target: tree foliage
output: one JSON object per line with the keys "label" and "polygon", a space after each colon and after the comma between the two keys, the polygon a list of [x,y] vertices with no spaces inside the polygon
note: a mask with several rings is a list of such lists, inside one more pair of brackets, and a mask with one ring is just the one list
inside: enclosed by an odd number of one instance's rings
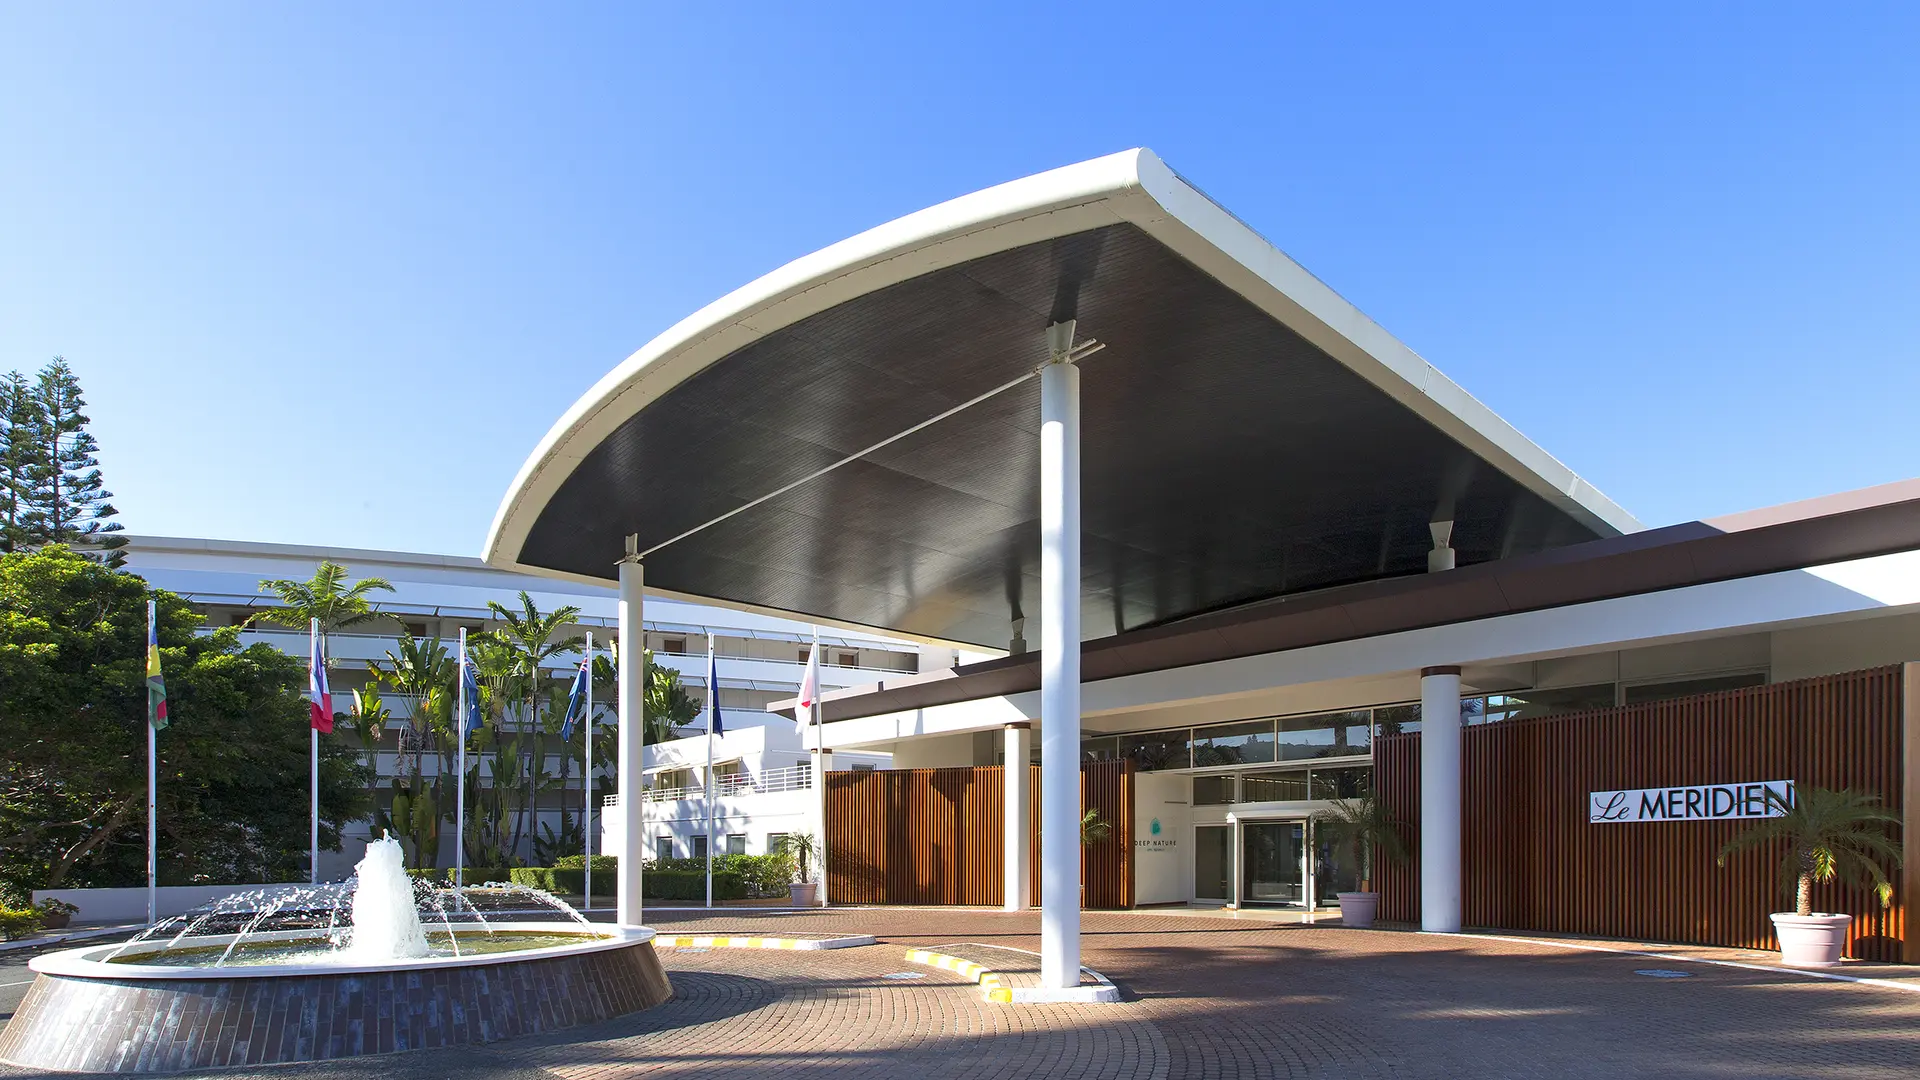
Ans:
{"label": "tree foliage", "polygon": [[[14,895],[34,887],[139,885],[145,878],[145,602],[154,599],[172,724],[157,735],[161,883],[286,881],[302,876],[307,860],[309,748],[302,663],[262,643],[241,649],[235,629],[196,633],[201,619],[183,599],[59,546],[0,555],[0,743],[8,749],[0,764],[0,887]],[[366,815],[366,772],[349,746],[322,735],[322,845],[338,850],[341,825]]]}
{"label": "tree foliage", "polygon": [[317,618],[322,638],[333,632],[364,624],[383,617],[372,608],[368,595],[377,591],[394,592],[392,584],[383,578],[368,577],[347,585],[348,568],[324,559],[309,580],[271,579],[260,582],[262,591],[274,593],[282,606],[262,611],[255,619],[305,631]]}
{"label": "tree foliage", "polygon": [[90,422],[77,376],[63,358],[56,356],[31,382],[17,370],[0,379],[0,551],[28,550],[52,543],[64,544],[117,568],[124,560],[122,526],[112,520],[117,515],[97,461],[98,444],[86,427]]}

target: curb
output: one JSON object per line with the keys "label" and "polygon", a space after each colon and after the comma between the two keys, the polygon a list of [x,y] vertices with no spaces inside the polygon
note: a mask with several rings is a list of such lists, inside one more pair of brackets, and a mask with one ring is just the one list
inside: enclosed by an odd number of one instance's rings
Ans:
{"label": "curb", "polygon": [[1920,985],[1864,976],[1854,976],[1826,970],[1742,962],[1601,945],[1507,935],[1476,933],[1461,933],[1448,936],[1484,940],[1530,944],[1564,949],[1714,966],[1773,974],[1797,975],[1805,977],[1910,992],[1920,992]]}
{"label": "curb", "polygon": [[973,961],[925,949],[907,950],[905,958],[908,962],[950,971],[982,986],[984,1001],[1000,1003],[1116,1003],[1120,1001],[1119,990],[1109,978],[1091,968],[1082,967],[1081,971],[1095,980],[1095,985],[1063,989],[1032,987],[1010,987],[1002,974]]}
{"label": "curb", "polygon": [[8,942],[0,943],[0,954],[45,947],[71,942],[135,932],[147,928],[144,922],[117,926],[91,928],[48,937],[34,937]]}
{"label": "curb", "polygon": [[724,948],[802,950],[818,950],[848,948],[876,944],[872,935],[852,935],[829,938],[812,938],[806,939],[750,936],[655,936],[654,945],[675,948]]}

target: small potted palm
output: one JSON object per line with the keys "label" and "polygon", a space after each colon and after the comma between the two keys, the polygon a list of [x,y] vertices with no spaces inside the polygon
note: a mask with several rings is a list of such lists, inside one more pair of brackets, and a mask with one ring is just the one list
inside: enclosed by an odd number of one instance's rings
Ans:
{"label": "small potted palm", "polygon": [[816,905],[817,885],[810,871],[818,862],[818,846],[810,833],[790,833],[781,837],[771,853],[781,858],[789,880],[790,904],[797,908],[809,908]]}
{"label": "small potted palm", "polygon": [[1386,808],[1371,793],[1352,800],[1333,800],[1329,807],[1316,813],[1312,819],[1316,832],[1333,844],[1353,851],[1357,861],[1359,891],[1337,893],[1342,923],[1348,927],[1364,928],[1373,925],[1380,895],[1373,890],[1372,871],[1376,858],[1404,862],[1408,854],[1398,823],[1391,818]]}
{"label": "small potted palm", "polygon": [[1780,871],[1781,890],[1795,895],[1795,911],[1771,914],[1785,965],[1799,967],[1831,967],[1840,961],[1852,915],[1820,912],[1813,911],[1813,884],[1840,878],[1873,888],[1883,907],[1890,905],[1892,890],[1881,864],[1899,867],[1903,851],[1887,834],[1886,825],[1901,823],[1901,818],[1880,806],[1875,795],[1857,792],[1807,788],[1798,790],[1790,801],[1769,791],[1768,802],[1778,815],[1763,819],[1725,843],[1716,860],[1723,867],[1730,855],[1752,848],[1773,846],[1785,841]]}

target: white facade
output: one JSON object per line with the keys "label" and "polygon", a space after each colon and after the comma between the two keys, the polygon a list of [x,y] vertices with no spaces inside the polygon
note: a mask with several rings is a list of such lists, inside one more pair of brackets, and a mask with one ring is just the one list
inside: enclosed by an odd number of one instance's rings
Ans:
{"label": "white facade", "polygon": [[[470,558],[370,550],[137,536],[126,547],[128,569],[195,604],[213,627],[233,625],[274,604],[259,584],[266,579],[308,579],[325,559],[347,566],[352,580],[377,576],[392,582],[395,591],[372,594],[374,608],[392,619],[328,636],[338,710],[350,709],[349,691],[364,685],[369,661],[385,660],[403,624],[415,637],[439,637],[450,649],[462,626],[472,633],[496,624],[489,601],[515,609],[523,589],[543,612],[570,605],[581,609],[570,633],[592,633],[597,647],[604,648],[617,621],[615,589],[502,571]],[[717,606],[650,598],[646,610],[647,641],[657,663],[676,669],[692,697],[706,703],[707,635],[715,639],[724,736],[716,742],[716,779],[723,791],[724,820],[715,826],[716,851],[725,851],[729,834],[750,836],[748,852],[764,853],[767,834],[796,830],[786,804],[805,801],[805,791],[756,794],[751,787],[789,784],[797,765],[803,781],[808,753],[792,721],[765,712],[767,703],[794,695],[815,633],[805,624]],[[706,813],[701,796],[706,744],[703,713],[679,740],[646,748],[649,822],[659,821],[676,836],[675,854],[690,854]],[[819,635],[823,687],[864,684],[893,673],[943,669],[956,663],[955,651],[836,629]],[[349,825],[343,851],[321,853],[322,878],[344,876],[360,858],[371,824]],[[305,632],[255,624],[242,639],[266,642],[303,659],[308,652]],[[836,768],[886,767],[886,752],[838,755]],[[562,797],[577,820],[585,796],[576,762]],[[374,754],[380,776],[394,776],[398,751],[390,738]],[[596,851],[618,849],[603,838],[601,808],[595,807]],[[560,808],[543,804],[538,823],[558,825]],[[575,653],[551,660],[557,674],[578,663]],[[421,763],[425,775],[434,775],[438,755],[426,754]],[[441,863],[452,865],[452,844],[443,842]],[[612,740],[614,728],[601,724],[594,737]]]}

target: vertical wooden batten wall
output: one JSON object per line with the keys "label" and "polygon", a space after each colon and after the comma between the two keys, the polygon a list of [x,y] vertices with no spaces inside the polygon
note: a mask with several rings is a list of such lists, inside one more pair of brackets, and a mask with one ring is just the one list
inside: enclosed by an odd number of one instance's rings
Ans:
{"label": "vertical wooden batten wall", "polygon": [[[828,889],[835,903],[1000,906],[1004,888],[1003,858],[1004,778],[999,766],[834,772],[827,775]],[[1112,827],[1108,839],[1084,851],[1086,906],[1096,908],[1130,907],[1132,902],[1131,832],[1133,798],[1132,769],[1129,761],[1086,764],[1082,771],[1082,806],[1097,808]],[[1041,840],[1038,834],[1039,767],[1031,766],[1029,819],[1036,825],[1031,848],[1033,888],[1031,902],[1038,905]]]}
{"label": "vertical wooden batten wall", "polygon": [[[1774,947],[1769,914],[1785,904],[1776,879],[1780,853],[1756,849],[1716,866],[1718,848],[1746,825],[1736,820],[1592,824],[1587,809],[1589,792],[1791,779],[1798,785],[1871,792],[1896,813],[1917,805],[1913,664],[1575,714],[1472,726],[1463,733],[1463,897],[1465,922],[1470,926],[1759,948]],[[1375,788],[1395,815],[1412,825],[1413,862],[1380,869],[1383,919],[1418,921],[1419,735],[1381,737],[1375,744]],[[1906,907],[1919,884],[1915,829],[1902,837],[1908,860],[1892,909],[1883,910],[1868,891],[1835,883],[1815,892],[1819,908],[1855,914],[1848,955],[1895,961],[1913,955],[1905,932]]]}

